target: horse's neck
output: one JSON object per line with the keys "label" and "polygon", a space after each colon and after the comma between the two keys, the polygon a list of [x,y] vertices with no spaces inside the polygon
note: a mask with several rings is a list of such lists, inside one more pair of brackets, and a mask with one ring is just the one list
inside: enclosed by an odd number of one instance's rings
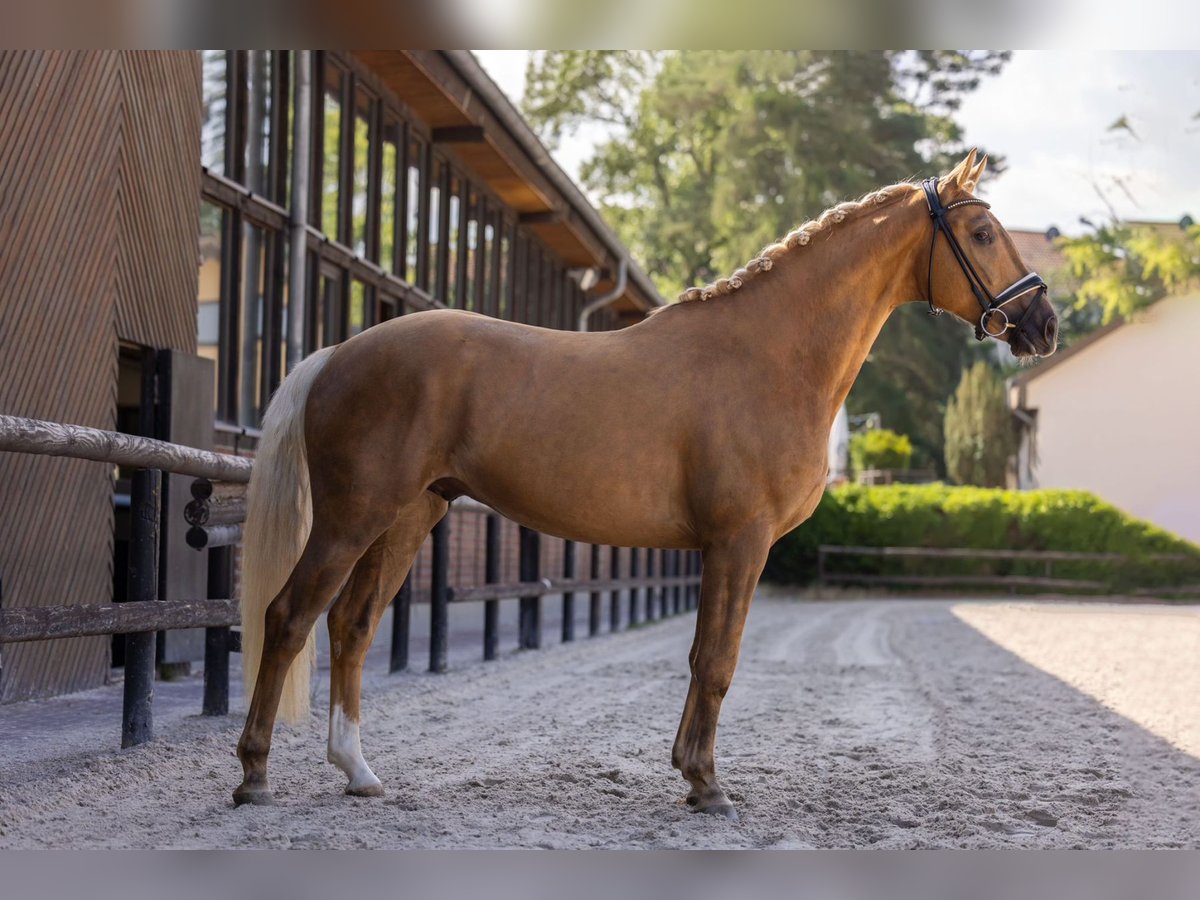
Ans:
{"label": "horse's neck", "polygon": [[[744,327],[751,329],[766,361],[792,374],[781,383],[819,403],[831,420],[844,401],[875,340],[893,308],[918,296],[916,271],[925,220],[911,204],[903,201],[876,216],[869,214],[814,238],[810,245],[792,250],[771,272],[746,282],[746,298],[730,297],[729,304],[745,303]],[[781,395],[783,402],[797,402],[786,389]]]}

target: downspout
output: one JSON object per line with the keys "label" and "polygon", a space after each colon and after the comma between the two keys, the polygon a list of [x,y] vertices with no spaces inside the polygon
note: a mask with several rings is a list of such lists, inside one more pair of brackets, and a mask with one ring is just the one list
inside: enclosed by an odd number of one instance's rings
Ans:
{"label": "downspout", "polygon": [[618,273],[615,287],[610,291],[590,302],[580,312],[577,331],[582,332],[587,332],[589,319],[593,313],[613,302],[624,294],[627,285],[628,275],[628,263],[626,258],[622,257],[619,263]]}
{"label": "downspout", "polygon": [[289,226],[289,270],[287,324],[287,353],[286,368],[289,373],[304,357],[304,343],[305,303],[307,288],[307,243],[306,239],[311,178],[311,81],[312,51],[295,51],[295,64],[293,148]]}

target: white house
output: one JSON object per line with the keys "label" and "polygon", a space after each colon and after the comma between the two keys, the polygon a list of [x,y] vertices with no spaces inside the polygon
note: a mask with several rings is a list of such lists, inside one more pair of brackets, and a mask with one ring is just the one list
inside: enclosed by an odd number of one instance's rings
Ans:
{"label": "white house", "polygon": [[1159,300],[1130,322],[1105,326],[1010,380],[1007,397],[1021,434],[1020,448],[1011,477],[1019,488],[1054,487],[1088,489],[1127,511],[1200,543],[1200,294]]}

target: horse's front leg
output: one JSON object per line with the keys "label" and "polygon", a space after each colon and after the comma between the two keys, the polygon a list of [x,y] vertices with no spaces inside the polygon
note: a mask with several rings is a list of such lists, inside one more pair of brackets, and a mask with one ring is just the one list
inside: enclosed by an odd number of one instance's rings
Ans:
{"label": "horse's front leg", "polygon": [[687,800],[696,810],[721,815],[736,822],[738,814],[717,780],[714,759],[715,741],[721,703],[729,687],[737,662],[745,618],[771,543],[771,532],[765,525],[756,525],[704,549],[701,595],[695,636],[690,656],[692,678],[673,752],[673,764],[691,785]]}

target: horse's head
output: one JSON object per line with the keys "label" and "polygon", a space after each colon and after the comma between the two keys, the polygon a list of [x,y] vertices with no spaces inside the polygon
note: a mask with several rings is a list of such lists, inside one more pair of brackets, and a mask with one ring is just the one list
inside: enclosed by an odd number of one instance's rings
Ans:
{"label": "horse's head", "polygon": [[927,298],[932,311],[946,310],[975,327],[977,338],[991,337],[1009,343],[1012,354],[1018,357],[1049,356],[1057,349],[1058,320],[1041,279],[1022,261],[1008,233],[983,201],[972,196],[986,166],[986,155],[978,159],[975,149],[943,179],[929,179],[922,185],[933,223],[928,266]]}

